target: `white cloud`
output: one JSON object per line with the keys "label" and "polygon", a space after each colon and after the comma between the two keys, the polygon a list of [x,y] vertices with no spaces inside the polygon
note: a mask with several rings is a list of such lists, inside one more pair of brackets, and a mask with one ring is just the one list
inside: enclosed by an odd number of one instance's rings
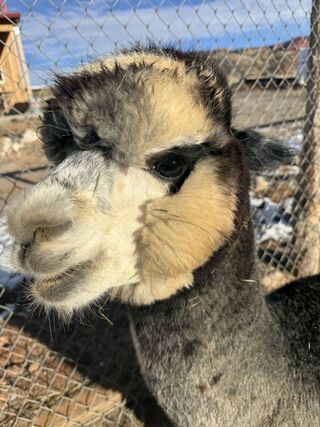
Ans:
{"label": "white cloud", "polygon": [[[157,11],[153,8],[143,8],[108,11],[104,2],[94,2],[87,7],[87,11],[78,4],[66,3],[61,13],[55,13],[52,9],[44,14],[34,13],[22,20],[22,27],[25,49],[32,73],[33,81],[37,80],[36,73],[46,75],[49,69],[64,68],[71,64],[75,65],[81,60],[86,61],[89,56],[106,54],[116,47],[127,45],[129,42],[146,40],[148,37],[160,42],[177,41],[189,41],[193,43],[198,40],[211,39],[214,47],[214,40],[227,36],[231,48],[237,46],[237,38],[244,34],[250,36],[257,34],[263,42],[273,30],[275,39],[281,36],[287,40],[307,28],[311,4],[311,0],[275,0],[267,2],[263,0],[217,0],[215,1],[205,1],[198,5],[186,5],[174,7],[160,7]],[[295,34],[290,34],[290,25],[295,27]]]}

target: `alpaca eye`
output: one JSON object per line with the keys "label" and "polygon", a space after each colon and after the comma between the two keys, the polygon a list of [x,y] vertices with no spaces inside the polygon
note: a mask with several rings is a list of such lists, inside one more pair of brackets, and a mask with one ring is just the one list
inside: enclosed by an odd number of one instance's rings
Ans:
{"label": "alpaca eye", "polygon": [[164,178],[169,179],[176,179],[181,177],[185,173],[188,168],[188,165],[183,157],[176,155],[172,155],[157,161],[153,166],[154,171],[159,175]]}

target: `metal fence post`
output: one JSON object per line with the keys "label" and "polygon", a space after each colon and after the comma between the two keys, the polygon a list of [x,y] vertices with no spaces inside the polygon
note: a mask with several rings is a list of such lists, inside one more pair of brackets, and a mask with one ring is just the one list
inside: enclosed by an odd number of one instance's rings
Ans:
{"label": "metal fence post", "polygon": [[299,271],[299,277],[319,273],[320,269],[320,0],[313,0],[312,5],[310,32],[309,76],[307,86],[306,120],[304,130],[304,144],[301,156],[301,172],[300,187],[296,194],[296,205],[299,206],[299,211],[295,213],[299,215],[297,231],[298,237],[298,245],[303,253]]}

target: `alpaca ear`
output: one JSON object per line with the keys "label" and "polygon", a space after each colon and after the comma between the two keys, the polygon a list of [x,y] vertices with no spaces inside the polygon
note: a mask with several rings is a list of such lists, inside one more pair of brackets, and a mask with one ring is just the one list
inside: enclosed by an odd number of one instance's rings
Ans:
{"label": "alpaca ear", "polygon": [[56,98],[51,98],[46,101],[41,119],[42,121],[42,126],[38,129],[40,138],[44,145],[44,151],[49,161],[56,164],[62,162],[68,155],[71,152],[76,148],[72,132],[65,116],[61,108],[58,103]]}
{"label": "alpaca ear", "polygon": [[247,164],[250,170],[255,172],[267,169],[275,168],[281,165],[285,164],[287,165],[291,163],[293,158],[296,153],[293,149],[283,142],[271,139],[253,130],[242,130],[232,129],[232,133],[237,139],[241,141],[244,146],[245,158]]}

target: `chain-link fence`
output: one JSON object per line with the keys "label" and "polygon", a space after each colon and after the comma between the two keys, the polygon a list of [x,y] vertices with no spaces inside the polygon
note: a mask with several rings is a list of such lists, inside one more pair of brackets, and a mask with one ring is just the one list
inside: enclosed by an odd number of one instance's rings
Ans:
{"label": "chain-link fence", "polygon": [[173,42],[185,49],[205,50],[214,55],[227,75],[234,94],[235,125],[241,128],[249,127],[282,140],[297,152],[292,164],[253,177],[251,196],[259,262],[263,283],[267,290],[277,287],[298,276],[319,272],[319,221],[320,215],[318,157],[320,137],[320,93],[319,0],[245,0],[188,0],[131,0],[123,1],[57,0],[53,1],[9,0],[0,2],[0,281],[0,361],[0,426],[110,426],[167,425],[147,391],[141,378],[129,336],[127,319],[122,307],[110,303],[100,308],[93,318],[79,318],[62,330],[54,318],[32,313],[24,298],[23,278],[13,275],[8,262],[11,240],[7,233],[4,212],[6,205],[23,189],[32,186],[48,173],[48,164],[42,153],[37,131],[41,101],[50,95],[50,81],[53,71],[69,69],[81,63],[136,41],[154,40],[163,44]]}

